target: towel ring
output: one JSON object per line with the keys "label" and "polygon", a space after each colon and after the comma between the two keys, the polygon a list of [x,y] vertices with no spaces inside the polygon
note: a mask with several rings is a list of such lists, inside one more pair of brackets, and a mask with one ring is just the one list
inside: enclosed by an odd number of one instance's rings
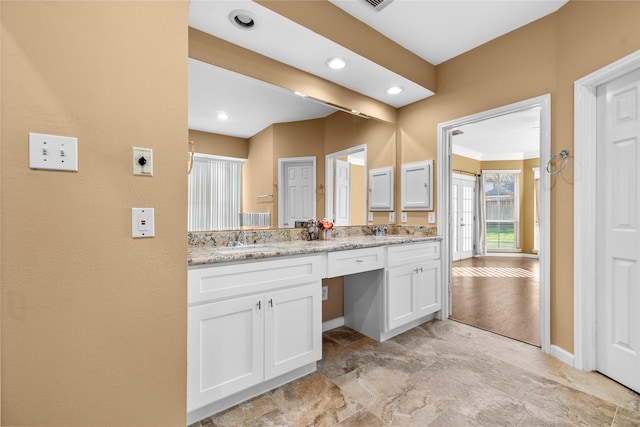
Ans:
{"label": "towel ring", "polygon": [[[550,174],[557,174],[562,172],[566,167],[569,161],[569,151],[565,149],[564,149],[559,152],[553,155],[549,160],[546,166],[546,171]],[[559,157],[560,157],[564,160],[563,163],[559,169],[555,170],[551,170],[551,165],[553,161],[554,160]]]}

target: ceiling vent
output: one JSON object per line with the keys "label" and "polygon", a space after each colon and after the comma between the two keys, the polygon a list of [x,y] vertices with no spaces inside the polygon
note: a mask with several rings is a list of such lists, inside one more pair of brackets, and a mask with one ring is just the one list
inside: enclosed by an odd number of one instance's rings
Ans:
{"label": "ceiling vent", "polygon": [[380,11],[389,5],[394,0],[363,0],[363,1],[375,10],[379,12]]}

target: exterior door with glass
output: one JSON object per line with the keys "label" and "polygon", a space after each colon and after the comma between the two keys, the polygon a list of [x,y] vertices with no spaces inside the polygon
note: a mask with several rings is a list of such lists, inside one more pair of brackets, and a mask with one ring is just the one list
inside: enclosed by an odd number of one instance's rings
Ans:
{"label": "exterior door with glass", "polygon": [[455,174],[453,174],[451,190],[452,236],[452,240],[453,261],[457,261],[469,258],[474,256],[474,240],[475,218],[476,192],[476,186],[475,177]]}

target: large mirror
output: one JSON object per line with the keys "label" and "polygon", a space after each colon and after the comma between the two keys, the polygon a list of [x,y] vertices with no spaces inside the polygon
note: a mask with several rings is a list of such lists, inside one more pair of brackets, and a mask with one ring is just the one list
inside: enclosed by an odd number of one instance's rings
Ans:
{"label": "large mirror", "polygon": [[[343,111],[338,107],[193,59],[189,59],[189,131],[195,153],[192,170],[189,176],[189,231],[290,227],[300,226],[301,221],[311,218],[332,218],[339,225],[366,225],[366,167],[395,165],[395,125]],[[342,176],[335,180],[338,171]]]}

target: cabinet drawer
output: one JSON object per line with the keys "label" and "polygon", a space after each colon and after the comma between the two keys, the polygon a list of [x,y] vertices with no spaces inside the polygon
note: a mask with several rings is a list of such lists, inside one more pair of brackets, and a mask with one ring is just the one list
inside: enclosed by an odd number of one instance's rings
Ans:
{"label": "cabinet drawer", "polygon": [[384,251],[382,247],[367,248],[341,251],[327,253],[327,277],[335,277],[379,269],[384,268]]}
{"label": "cabinet drawer", "polygon": [[388,253],[387,266],[390,267],[429,260],[440,259],[440,242],[428,242],[424,243],[402,244],[391,246],[387,248]]}
{"label": "cabinet drawer", "polygon": [[200,303],[211,300],[227,298],[244,294],[263,292],[273,289],[321,280],[321,264],[319,255],[308,256],[228,265],[209,266],[202,268],[188,269],[188,304]]}

